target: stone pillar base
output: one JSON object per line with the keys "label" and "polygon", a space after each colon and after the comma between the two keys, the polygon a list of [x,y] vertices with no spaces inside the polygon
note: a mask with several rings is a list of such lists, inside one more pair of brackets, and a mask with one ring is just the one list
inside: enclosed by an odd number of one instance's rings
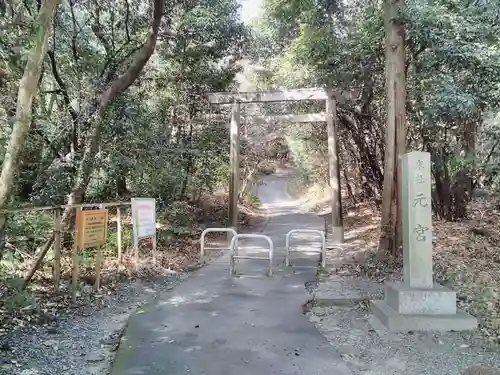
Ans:
{"label": "stone pillar base", "polygon": [[452,331],[472,330],[477,328],[477,319],[465,312],[456,309],[456,292],[450,290],[436,283],[433,288],[412,288],[402,283],[386,283],[385,300],[371,301],[371,309],[375,319],[390,331],[400,332],[409,331]]}

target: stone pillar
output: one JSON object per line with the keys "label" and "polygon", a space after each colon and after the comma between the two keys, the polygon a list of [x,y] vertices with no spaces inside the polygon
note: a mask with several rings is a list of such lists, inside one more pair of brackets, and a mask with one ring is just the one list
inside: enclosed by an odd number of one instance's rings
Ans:
{"label": "stone pillar", "polygon": [[388,329],[392,331],[426,330],[446,331],[453,330],[469,330],[477,327],[477,320],[468,314],[456,309],[456,292],[433,283],[432,242],[431,178],[431,169],[430,154],[425,152],[410,152],[404,156],[402,176],[403,180],[402,188],[403,216],[403,283],[386,283],[385,299],[370,302],[374,317],[372,321],[376,329],[380,322]]}
{"label": "stone pillar", "polygon": [[433,288],[432,263],[432,223],[430,153],[414,151],[404,155],[403,162],[402,190],[403,216],[403,235],[404,283],[410,287]]}

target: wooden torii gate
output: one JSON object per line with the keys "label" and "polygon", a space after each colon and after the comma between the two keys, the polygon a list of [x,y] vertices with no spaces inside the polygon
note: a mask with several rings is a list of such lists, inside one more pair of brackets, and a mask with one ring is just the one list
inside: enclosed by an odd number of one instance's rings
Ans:
{"label": "wooden torii gate", "polygon": [[272,102],[307,101],[312,100],[326,100],[325,112],[306,114],[290,114],[270,116],[253,116],[250,118],[268,121],[286,121],[298,123],[317,122],[327,122],[328,142],[329,178],[332,196],[331,197],[332,224],[329,230],[329,243],[342,243],[344,239],[340,178],[340,166],[338,154],[338,148],[337,129],[338,125],[337,110],[337,102],[341,102],[358,97],[360,91],[356,88],[348,91],[319,88],[305,88],[291,90],[241,92],[233,93],[221,92],[208,94],[209,104],[232,104],[230,131],[230,177],[229,200],[229,223],[231,228],[238,231],[238,186],[240,182],[239,170],[240,150],[239,130],[240,126],[240,110],[241,104]]}

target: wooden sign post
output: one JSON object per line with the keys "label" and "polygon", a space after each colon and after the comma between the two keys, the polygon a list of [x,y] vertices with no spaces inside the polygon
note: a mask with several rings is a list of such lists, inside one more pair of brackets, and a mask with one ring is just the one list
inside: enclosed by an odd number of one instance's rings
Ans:
{"label": "wooden sign post", "polygon": [[61,274],[60,269],[61,271],[61,233],[62,229],[61,218],[61,209],[56,209],[54,213],[54,242],[53,246],[54,254],[54,268],[53,272],[54,278],[54,286],[56,291],[59,291],[59,287]]}
{"label": "wooden sign post", "polygon": [[122,226],[121,209],[118,205],[117,207],[116,219],[117,225],[117,253],[118,263],[121,264],[122,260]]}
{"label": "wooden sign post", "polygon": [[108,209],[88,210],[84,211],[80,210],[77,210],[76,226],[76,237],[73,252],[73,285],[72,296],[73,302],[76,302],[76,295],[78,276],[78,249],[85,249],[94,247],[97,248],[95,287],[98,291],[100,287],[100,278],[102,259],[102,245],[104,245],[106,241],[107,235],[108,213]]}
{"label": "wooden sign post", "polygon": [[132,198],[131,201],[132,212],[133,232],[135,256],[136,269],[138,269],[139,253],[139,239],[152,238],[152,253],[153,263],[156,263],[156,213],[155,198]]}

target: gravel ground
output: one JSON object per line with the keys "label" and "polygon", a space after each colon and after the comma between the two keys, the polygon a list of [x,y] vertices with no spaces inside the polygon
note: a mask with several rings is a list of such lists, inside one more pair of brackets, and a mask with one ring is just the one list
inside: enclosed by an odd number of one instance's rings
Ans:
{"label": "gravel ground", "polygon": [[143,305],[151,301],[159,294],[170,291],[187,277],[189,273],[178,273],[170,276],[160,278],[155,281],[147,281],[137,280],[123,283],[117,292],[107,295],[103,295],[100,299],[99,308],[95,305],[73,310],[52,318],[46,325],[32,327],[15,331],[7,337],[0,337],[0,374],[13,375],[51,375],[55,374],[76,375],[103,375],[107,373],[120,339],[124,327],[130,314]]}
{"label": "gravel ground", "polygon": [[471,366],[478,365],[495,368],[500,368],[500,355],[483,349],[478,333],[452,332],[448,333],[428,332],[390,333],[379,329],[375,331],[370,323],[371,314],[366,302],[362,302],[349,306],[329,306],[313,307],[308,314],[310,320],[338,351],[356,375],[460,375],[463,370]]}
{"label": "gravel ground", "polygon": [[[143,269],[144,279],[133,279],[119,284],[117,290],[106,292],[106,285],[97,296],[92,286],[82,283],[80,288],[81,300],[88,301],[80,307],[66,310],[48,318],[45,325],[34,325],[6,334],[0,329],[0,375],[104,375],[108,374],[123,331],[130,315],[159,296],[172,290],[192,273],[202,266],[223,255],[225,251],[210,251],[205,261],[184,267],[185,272],[176,273],[166,270],[153,271],[154,276],[148,276],[148,268]],[[64,280],[61,284],[61,292],[69,294],[69,282]],[[223,242],[212,240],[211,245],[222,245]]]}

